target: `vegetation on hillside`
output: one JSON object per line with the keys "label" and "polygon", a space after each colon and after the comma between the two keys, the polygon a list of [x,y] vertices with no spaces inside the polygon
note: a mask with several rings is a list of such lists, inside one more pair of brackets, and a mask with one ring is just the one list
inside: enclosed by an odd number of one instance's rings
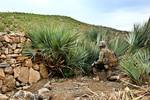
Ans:
{"label": "vegetation on hillside", "polygon": [[43,25],[48,27],[50,25],[60,25],[67,30],[68,30],[74,33],[82,33],[90,30],[93,29],[97,31],[110,31],[110,33],[115,34],[124,33],[126,34],[128,32],[122,31],[121,31],[111,28],[100,26],[92,25],[81,22],[66,16],[52,15],[47,15],[31,14],[27,13],[7,12],[8,13],[1,12],[0,15],[0,31],[7,31],[9,33],[10,31],[21,32],[28,32],[34,28],[39,25]]}

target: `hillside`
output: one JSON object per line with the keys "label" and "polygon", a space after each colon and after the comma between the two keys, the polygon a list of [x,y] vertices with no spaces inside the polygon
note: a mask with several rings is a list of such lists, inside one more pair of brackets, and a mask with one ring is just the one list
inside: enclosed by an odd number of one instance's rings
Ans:
{"label": "hillside", "polygon": [[111,33],[127,33],[126,31],[122,31],[115,29],[107,27],[101,26],[92,25],[81,22],[74,19],[70,17],[65,16],[53,15],[43,15],[33,14],[25,13],[9,12],[1,12],[0,15],[0,31],[5,31],[10,32],[8,31],[23,32],[27,32],[31,29],[38,25],[43,25],[43,24],[47,26],[50,25],[61,25],[67,29],[77,33],[86,32],[92,29],[101,33],[101,32],[108,31]]}

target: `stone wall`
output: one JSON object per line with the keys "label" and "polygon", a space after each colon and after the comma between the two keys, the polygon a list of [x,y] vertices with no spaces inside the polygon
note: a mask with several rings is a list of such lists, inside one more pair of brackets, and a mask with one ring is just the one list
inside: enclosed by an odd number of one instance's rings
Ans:
{"label": "stone wall", "polygon": [[41,79],[43,78],[47,78],[48,77],[48,73],[46,68],[43,64],[39,64],[33,63],[31,59],[22,55],[22,52],[24,43],[28,41],[29,39],[26,38],[24,34],[18,33],[19,34],[15,33],[8,34],[4,33],[0,33],[0,91],[1,93],[5,93],[13,90],[14,89],[24,89],[24,87],[26,87],[30,86],[30,85],[35,83]]}

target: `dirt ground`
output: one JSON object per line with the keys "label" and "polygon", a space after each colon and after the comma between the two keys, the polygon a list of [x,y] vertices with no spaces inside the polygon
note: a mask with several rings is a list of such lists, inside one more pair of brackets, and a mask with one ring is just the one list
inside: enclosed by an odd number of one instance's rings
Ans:
{"label": "dirt ground", "polygon": [[[102,81],[96,81],[94,80],[90,77],[76,77],[78,78],[68,79],[58,79],[42,80],[35,84],[30,88],[27,90],[34,93],[36,93],[36,91],[42,87],[48,82],[49,82],[50,86],[51,94],[52,98],[50,99],[55,100],[133,100],[126,97],[123,97],[127,99],[119,98],[122,96],[127,94],[128,93],[123,92],[119,92],[125,89],[126,85],[125,85],[121,82]],[[137,100],[150,100],[150,95],[146,96],[144,96],[138,99],[134,99]]]}

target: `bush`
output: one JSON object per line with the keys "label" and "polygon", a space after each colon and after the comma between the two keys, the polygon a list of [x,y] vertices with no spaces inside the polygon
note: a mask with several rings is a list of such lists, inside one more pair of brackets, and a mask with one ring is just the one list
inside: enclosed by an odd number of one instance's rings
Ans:
{"label": "bush", "polygon": [[127,35],[127,39],[126,39],[129,44],[130,48],[129,51],[133,53],[134,53],[139,49],[145,47],[145,48],[149,48],[150,51],[150,45],[149,47],[150,43],[150,33],[149,35],[150,31],[150,20],[149,18],[148,22],[147,22],[143,25],[134,25],[134,28],[133,32],[132,32]]}
{"label": "bush", "polygon": [[[23,50],[25,51],[24,53],[33,57],[34,58],[33,56],[38,55],[40,55],[40,58],[42,58],[45,64],[49,69],[49,71],[53,74],[58,73],[56,74],[60,74],[64,77],[68,76],[67,72],[69,75],[73,75],[74,69],[78,68],[82,69],[83,65],[84,67],[84,62],[86,58],[87,53],[81,48],[83,47],[77,46],[77,44],[78,34],[74,34],[64,30],[60,27],[55,28],[53,27],[47,28],[49,27],[43,27],[39,28],[39,27],[28,33],[28,37],[30,38],[31,42],[31,47],[27,49],[29,50]],[[36,54],[34,53],[36,50]],[[37,57],[36,59],[38,59]]]}
{"label": "bush", "polygon": [[124,55],[127,51],[129,47],[129,44],[123,39],[125,38],[117,37],[113,39],[108,42],[108,48],[115,52],[115,54],[119,57]]}
{"label": "bush", "polygon": [[149,78],[150,68],[150,62],[149,57],[150,59],[149,54],[150,54],[149,50],[142,50],[144,49],[140,50],[134,54],[127,54],[122,57],[120,64],[122,69],[129,77],[132,81],[133,82],[138,85],[141,85],[147,83],[145,82],[150,82]]}

